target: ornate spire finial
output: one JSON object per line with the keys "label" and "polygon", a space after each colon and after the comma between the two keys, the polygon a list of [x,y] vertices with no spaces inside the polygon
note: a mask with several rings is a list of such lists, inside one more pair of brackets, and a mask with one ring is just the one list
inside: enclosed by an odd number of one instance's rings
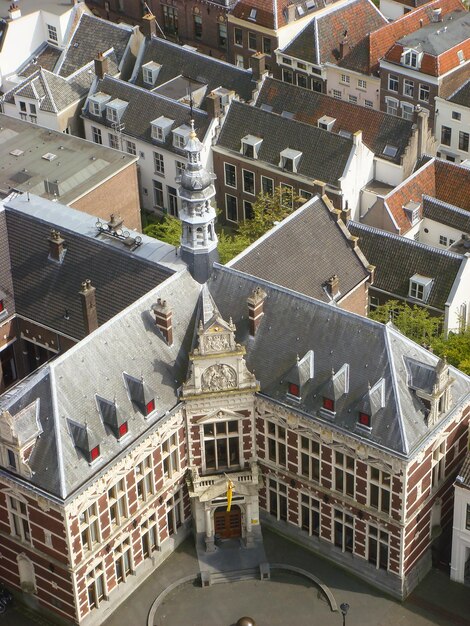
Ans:
{"label": "ornate spire finial", "polygon": [[189,136],[190,139],[195,139],[197,136],[194,127],[194,119],[191,119],[190,123],[191,125],[191,130]]}

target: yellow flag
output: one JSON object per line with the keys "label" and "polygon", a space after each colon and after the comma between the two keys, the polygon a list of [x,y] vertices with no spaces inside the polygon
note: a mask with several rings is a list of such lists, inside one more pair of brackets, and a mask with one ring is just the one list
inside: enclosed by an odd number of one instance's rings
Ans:
{"label": "yellow flag", "polygon": [[232,500],[233,490],[233,484],[231,480],[228,480],[227,489],[227,507],[226,511],[230,513]]}

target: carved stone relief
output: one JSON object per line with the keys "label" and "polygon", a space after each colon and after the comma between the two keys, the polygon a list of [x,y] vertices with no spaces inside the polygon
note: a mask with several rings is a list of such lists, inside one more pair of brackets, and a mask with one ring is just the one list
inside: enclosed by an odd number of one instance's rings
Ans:
{"label": "carved stone relief", "polygon": [[207,368],[202,374],[201,385],[203,391],[218,391],[233,388],[235,388],[237,384],[237,378],[235,370],[226,364],[222,364],[220,365],[213,365]]}

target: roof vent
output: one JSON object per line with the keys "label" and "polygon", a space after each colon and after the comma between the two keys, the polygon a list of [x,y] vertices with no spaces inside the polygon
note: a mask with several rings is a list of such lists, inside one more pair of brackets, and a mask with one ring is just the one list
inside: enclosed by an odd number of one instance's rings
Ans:
{"label": "roof vent", "polygon": [[56,157],[56,155],[52,153],[47,153],[43,155],[42,154],[42,159],[49,161],[51,161],[55,159]]}
{"label": "roof vent", "polygon": [[24,151],[20,149],[15,149],[11,151],[10,150],[10,155],[17,157],[18,157],[24,154]]}

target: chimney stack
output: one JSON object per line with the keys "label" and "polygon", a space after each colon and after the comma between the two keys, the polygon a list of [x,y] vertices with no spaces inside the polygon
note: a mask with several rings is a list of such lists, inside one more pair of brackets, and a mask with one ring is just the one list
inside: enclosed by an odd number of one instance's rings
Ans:
{"label": "chimney stack", "polygon": [[353,135],[353,144],[357,146],[362,143],[362,130],[357,130]]}
{"label": "chimney stack", "polygon": [[13,3],[9,6],[8,12],[8,16],[10,20],[15,20],[21,17],[21,10],[20,8],[17,4]]}
{"label": "chimney stack", "polygon": [[314,180],[313,183],[314,193],[319,195],[321,198],[326,192],[326,183],[322,181],[318,180]]}
{"label": "chimney stack", "polygon": [[168,307],[166,301],[159,298],[156,304],[151,307],[155,315],[155,324],[163,335],[166,342],[170,347],[173,343],[172,316],[172,311]]}
{"label": "chimney stack", "polygon": [[287,23],[289,24],[295,21],[296,17],[296,4],[292,3],[287,6]]}
{"label": "chimney stack", "polygon": [[98,322],[96,304],[96,289],[91,284],[91,280],[87,279],[81,285],[81,289],[79,293],[81,298],[83,317],[86,333],[89,334],[98,328]]}
{"label": "chimney stack", "polygon": [[340,215],[341,219],[344,223],[346,225],[351,218],[351,210],[349,207],[347,202],[346,201],[346,205],[342,210],[341,208],[341,213]]}
{"label": "chimney stack", "polygon": [[219,118],[221,114],[221,107],[220,98],[217,93],[211,92],[206,98],[206,110],[210,118],[213,119]]}
{"label": "chimney stack", "polygon": [[251,295],[247,300],[249,316],[249,332],[251,336],[255,336],[264,315],[264,302],[267,296],[266,292],[260,287],[256,287],[253,291]]}
{"label": "chimney stack", "polygon": [[266,72],[266,62],[268,55],[261,52],[257,52],[251,56],[250,61],[250,65],[252,69],[253,77],[254,81],[259,81]]}
{"label": "chimney stack", "polygon": [[141,30],[144,36],[150,39],[157,36],[156,20],[155,16],[151,13],[146,13],[142,19]]}
{"label": "chimney stack", "polygon": [[329,278],[326,284],[326,286],[328,293],[332,299],[336,298],[339,294],[339,279],[337,274],[334,274],[333,276]]}
{"label": "chimney stack", "polygon": [[426,149],[429,130],[429,111],[420,107],[418,104],[415,109],[416,115],[416,123],[418,132],[417,159],[419,159],[422,155],[426,153]]}
{"label": "chimney stack", "polygon": [[50,237],[48,238],[49,246],[49,259],[57,262],[61,263],[65,254],[66,250],[65,245],[65,240],[61,237],[60,232],[55,230],[56,229],[51,229]]}
{"label": "chimney stack", "polygon": [[95,73],[98,79],[102,80],[108,72],[108,58],[104,56],[103,52],[99,52],[94,60],[94,67]]}

